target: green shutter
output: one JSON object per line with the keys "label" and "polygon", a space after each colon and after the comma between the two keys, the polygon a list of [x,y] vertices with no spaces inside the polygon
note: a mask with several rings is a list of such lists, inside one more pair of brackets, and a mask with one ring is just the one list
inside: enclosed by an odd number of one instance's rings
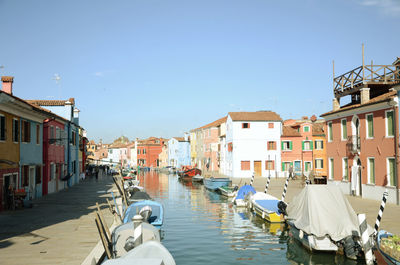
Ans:
{"label": "green shutter", "polygon": [[281,141],[281,150],[284,150],[284,143],[285,142]]}
{"label": "green shutter", "polygon": [[310,141],[310,150],[313,150],[313,141]]}
{"label": "green shutter", "polygon": [[282,171],[285,171],[284,161],[283,163],[282,161]]}
{"label": "green shutter", "polygon": [[368,137],[370,138],[374,137],[373,122],[373,117],[372,115],[368,115],[367,117],[368,129]]}
{"label": "green shutter", "polygon": [[290,167],[294,168],[293,167],[293,162],[290,162]]}
{"label": "green shutter", "polygon": [[389,167],[390,181],[389,185],[392,186],[394,186],[395,182],[395,160],[391,158],[390,160],[389,158]]}
{"label": "green shutter", "polygon": [[290,141],[289,144],[289,149],[292,150],[292,141]]}
{"label": "green shutter", "polygon": [[302,150],[304,150],[304,141],[302,141]]}
{"label": "green shutter", "polygon": [[387,124],[388,128],[387,135],[390,136],[394,136],[394,132],[393,119],[393,111],[391,111],[386,113],[387,119]]}

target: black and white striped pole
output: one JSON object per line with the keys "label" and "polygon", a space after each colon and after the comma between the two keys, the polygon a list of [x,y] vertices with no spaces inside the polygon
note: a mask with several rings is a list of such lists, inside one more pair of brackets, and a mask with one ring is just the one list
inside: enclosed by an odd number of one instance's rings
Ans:
{"label": "black and white striped pole", "polygon": [[378,235],[377,234],[379,228],[382,217],[386,202],[388,195],[388,193],[387,188],[383,194],[383,195],[379,211],[375,224],[374,229],[374,235]]}
{"label": "black and white striped pole", "polygon": [[293,169],[291,166],[289,169],[289,173],[285,183],[284,189],[282,195],[281,201],[284,201],[286,194],[289,181],[289,177],[290,179],[292,172],[293,174]]}
{"label": "black and white striped pole", "polygon": [[254,179],[255,173],[253,172],[250,184],[250,186],[253,186]]}
{"label": "black and white striped pole", "polygon": [[133,220],[134,230],[134,246],[136,247],[142,244],[143,240],[142,235],[142,227],[143,217],[140,215],[136,215],[131,219]]}
{"label": "black and white striped pole", "polygon": [[[272,165],[268,164],[268,174],[269,172],[267,182],[265,188],[264,193],[267,194],[268,186],[269,188],[271,174],[270,173],[270,166]],[[268,161],[270,161],[270,157],[268,155]]]}
{"label": "black and white striped pole", "polygon": [[372,249],[372,246],[368,232],[368,227],[365,214],[358,214],[358,221],[359,223],[360,233],[362,241],[362,245],[364,250],[365,260],[367,265],[371,265],[374,264],[374,257]]}

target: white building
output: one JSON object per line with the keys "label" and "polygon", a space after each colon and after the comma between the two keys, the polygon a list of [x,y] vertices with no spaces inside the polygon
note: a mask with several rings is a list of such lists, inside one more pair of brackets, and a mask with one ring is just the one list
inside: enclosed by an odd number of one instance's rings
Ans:
{"label": "white building", "polygon": [[270,111],[259,111],[255,112],[229,112],[226,125],[226,175],[236,178],[239,177],[251,177],[254,171],[255,177],[267,177],[269,173],[274,177],[281,176],[281,171],[279,166],[281,163],[281,147],[280,140],[282,129],[282,119],[277,113]]}
{"label": "white building", "polygon": [[168,165],[171,166],[178,168],[189,165],[191,160],[190,157],[190,143],[188,137],[188,135],[185,135],[185,137],[175,137],[171,138],[168,142]]}
{"label": "white building", "polygon": [[132,168],[133,167],[137,167],[137,152],[138,138],[135,139],[134,145],[130,146],[128,152],[130,152],[129,166]]}

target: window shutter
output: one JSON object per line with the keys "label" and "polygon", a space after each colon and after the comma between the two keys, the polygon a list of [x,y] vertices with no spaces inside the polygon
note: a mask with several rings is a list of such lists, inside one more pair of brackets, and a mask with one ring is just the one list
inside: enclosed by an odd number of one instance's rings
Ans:
{"label": "window shutter", "polygon": [[284,150],[284,143],[285,142],[281,141],[281,150]]}
{"label": "window shutter", "polygon": [[324,144],[322,140],[321,142],[321,149],[325,148],[324,147]]}
{"label": "window shutter", "polygon": [[313,141],[310,141],[310,150],[313,150]]}
{"label": "window shutter", "polygon": [[293,167],[293,162],[290,162],[290,167],[294,168]]}
{"label": "window shutter", "polygon": [[289,149],[292,150],[292,141],[290,141],[289,144]]}
{"label": "window shutter", "polygon": [[285,171],[285,165],[283,161],[282,164],[282,171]]}
{"label": "window shutter", "polygon": [[302,150],[304,150],[304,141],[302,141]]}
{"label": "window shutter", "polygon": [[1,133],[0,138],[0,140],[5,140],[5,118],[4,116],[0,116],[0,135]]}

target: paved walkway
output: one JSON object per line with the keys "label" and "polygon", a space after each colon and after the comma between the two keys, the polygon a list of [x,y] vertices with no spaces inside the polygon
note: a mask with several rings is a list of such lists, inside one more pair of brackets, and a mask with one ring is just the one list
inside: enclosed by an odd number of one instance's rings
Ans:
{"label": "paved walkway", "polygon": [[34,205],[32,209],[22,209],[14,211],[0,212],[0,264],[80,264],[98,243],[99,237],[94,220],[95,216],[96,202],[99,202],[101,209],[108,226],[112,224],[113,218],[106,204],[106,198],[110,196],[103,192],[113,187],[113,182],[111,176],[105,176],[100,172],[98,182],[94,178],[89,178],[66,190],[37,199],[33,201]]}
{"label": "paved walkway", "polygon": [[[356,213],[365,213],[366,215],[368,224],[373,228],[377,217],[381,201],[377,201],[368,199],[363,199],[359,197],[347,196],[349,201]],[[380,228],[391,232],[400,235],[400,206],[393,204],[387,203],[383,215]],[[276,179],[272,177],[268,192],[279,199],[281,198],[285,181],[285,179],[281,178]],[[292,201],[293,197],[299,193],[303,187],[300,180],[290,180],[285,200],[289,203]],[[253,185],[257,191],[264,191],[267,179],[265,178],[255,178],[254,185]],[[236,184],[241,183],[242,186],[245,182],[250,183],[250,178],[244,179],[234,179],[232,183]]]}

